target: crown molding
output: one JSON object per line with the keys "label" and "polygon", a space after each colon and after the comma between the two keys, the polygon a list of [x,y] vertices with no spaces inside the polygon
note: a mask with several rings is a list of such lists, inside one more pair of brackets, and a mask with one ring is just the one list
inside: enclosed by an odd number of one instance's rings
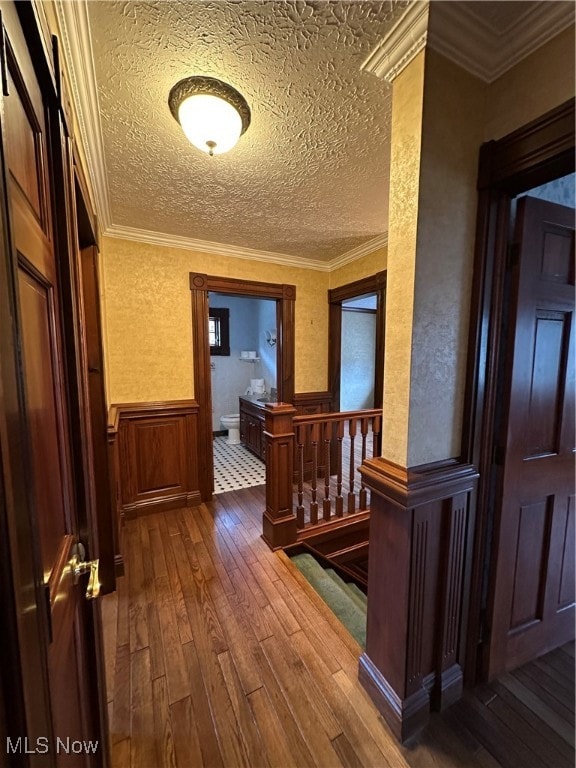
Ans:
{"label": "crown molding", "polygon": [[330,262],[304,257],[300,258],[276,252],[264,251],[210,241],[199,240],[191,238],[118,225],[110,225],[104,232],[104,236],[154,245],[195,251],[200,253],[215,254],[229,257],[276,264],[292,267],[304,267],[326,272],[330,271]]}
{"label": "crown molding", "polygon": [[432,48],[483,81],[491,83],[540,47],[574,23],[574,3],[563,0],[556,1],[542,0],[535,2],[511,24],[502,29],[495,29],[466,2],[435,2],[413,0],[392,30],[382,39],[360,67],[391,83],[398,75],[427,44]]}
{"label": "crown molding", "polygon": [[542,0],[535,3],[512,24],[500,30],[496,30],[477,14],[465,3],[452,3],[448,2],[432,3],[428,40],[429,46],[485,82],[490,84],[533,52],[574,23],[574,6],[572,2],[552,2]]}
{"label": "crown molding", "polygon": [[63,58],[71,88],[83,152],[86,160],[97,212],[104,230],[111,222],[110,203],[98,98],[87,0],[54,0],[64,54]]}
{"label": "crown molding", "polygon": [[115,225],[109,225],[103,233],[107,237],[144,243],[164,247],[168,247],[249,260],[276,264],[284,266],[310,269],[323,272],[331,272],[344,265],[352,262],[387,245],[388,239],[387,234],[379,236],[329,261],[324,261],[307,257],[296,257],[276,252],[264,251],[209,241],[200,240],[140,229]]}
{"label": "crown molding", "polygon": [[353,262],[382,248],[387,247],[388,243],[388,233],[384,233],[349,251],[344,253],[330,261],[330,271],[333,271],[345,265]]}
{"label": "crown molding", "polygon": [[410,4],[390,32],[385,36],[362,64],[361,69],[387,81],[390,84],[426,45],[430,2],[423,2],[419,0]]}

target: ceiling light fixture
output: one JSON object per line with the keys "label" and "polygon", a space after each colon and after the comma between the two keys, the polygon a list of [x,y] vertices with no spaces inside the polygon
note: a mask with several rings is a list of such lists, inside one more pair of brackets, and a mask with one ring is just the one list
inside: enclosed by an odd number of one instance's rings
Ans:
{"label": "ceiling light fixture", "polygon": [[231,86],[215,78],[200,76],[193,76],[184,79],[175,84],[169,94],[168,103],[173,116],[180,124],[186,136],[193,145],[210,155],[221,154],[231,149],[249,126],[251,118],[249,106],[243,96]]}

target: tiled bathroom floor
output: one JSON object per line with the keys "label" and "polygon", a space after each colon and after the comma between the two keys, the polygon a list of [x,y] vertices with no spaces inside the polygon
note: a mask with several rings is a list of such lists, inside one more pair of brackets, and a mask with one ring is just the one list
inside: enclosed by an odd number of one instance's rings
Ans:
{"label": "tiled bathroom floor", "polygon": [[235,445],[227,444],[225,436],[214,437],[213,445],[214,451],[214,494],[265,484],[265,463],[256,458],[250,451],[241,444]]}

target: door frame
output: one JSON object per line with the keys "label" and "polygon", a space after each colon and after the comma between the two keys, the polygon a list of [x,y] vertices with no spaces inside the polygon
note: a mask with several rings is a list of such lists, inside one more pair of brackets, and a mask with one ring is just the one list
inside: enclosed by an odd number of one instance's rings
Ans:
{"label": "door frame", "polygon": [[385,302],[387,274],[385,269],[365,278],[328,290],[329,313],[328,358],[328,387],[332,397],[331,410],[336,412],[340,411],[341,342],[342,316],[342,302],[367,294],[376,294],[377,298],[376,321],[376,349],[374,395],[374,408],[382,408],[383,398],[385,321]]}
{"label": "door frame", "polygon": [[520,193],[575,171],[575,100],[571,99],[542,116],[499,140],[485,143],[480,150],[478,186],[479,194],[469,339],[462,445],[462,458],[479,469],[479,476],[471,553],[470,595],[466,634],[465,681],[468,686],[487,679],[487,634],[491,618],[486,613],[484,593],[486,585],[486,566],[491,564],[491,480],[497,436],[497,390],[499,374],[506,352],[501,332],[504,304],[504,286],[507,264],[512,199]]}
{"label": "door frame", "polygon": [[209,311],[208,302],[208,292],[215,292],[244,297],[276,300],[277,310],[277,379],[278,401],[291,403],[294,397],[295,375],[295,309],[296,287],[292,285],[260,282],[195,273],[190,273],[190,287],[192,300],[193,372],[195,399],[199,406],[198,421],[199,490],[203,501],[211,501],[213,488],[212,411],[210,353],[208,330]]}

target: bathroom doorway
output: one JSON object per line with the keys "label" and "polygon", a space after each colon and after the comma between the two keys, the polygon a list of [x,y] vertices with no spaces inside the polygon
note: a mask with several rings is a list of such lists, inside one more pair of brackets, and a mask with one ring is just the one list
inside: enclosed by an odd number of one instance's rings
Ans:
{"label": "bathroom doorway", "polygon": [[[225,298],[238,297],[270,300],[275,304],[276,329],[276,344],[268,344],[266,335],[258,341],[262,348],[264,344],[274,349],[276,354],[276,380],[277,400],[291,403],[294,395],[294,313],[296,289],[293,285],[266,283],[190,273],[190,284],[192,301],[193,355],[195,398],[199,406],[198,423],[199,467],[199,483],[202,500],[211,500],[214,487],[213,422],[212,362],[215,358],[210,353],[210,334],[211,328],[209,318],[210,294],[223,294]],[[239,365],[256,365],[242,360],[242,352],[256,352],[258,347],[245,349],[241,346]],[[262,329],[271,333],[275,326]],[[266,377],[259,375],[251,378],[261,379]]]}
{"label": "bathroom doorway", "polygon": [[[209,338],[211,358],[212,426],[213,436],[214,494],[265,484],[265,464],[262,458],[261,440],[257,447],[252,445],[247,434],[245,417],[241,431],[240,412],[245,413],[246,404],[255,409],[257,414],[262,412],[261,403],[277,400],[277,355],[276,300],[209,292]],[[242,397],[242,407],[238,402]]]}

